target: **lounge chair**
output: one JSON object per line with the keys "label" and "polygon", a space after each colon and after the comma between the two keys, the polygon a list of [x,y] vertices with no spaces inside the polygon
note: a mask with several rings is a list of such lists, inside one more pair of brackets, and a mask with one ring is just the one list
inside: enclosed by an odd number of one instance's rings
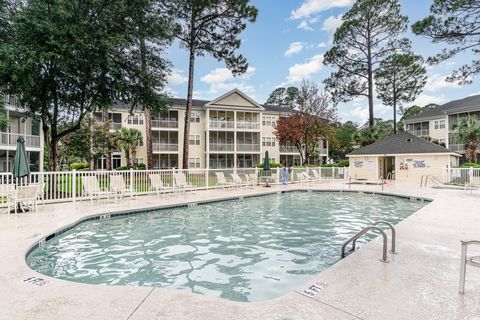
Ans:
{"label": "lounge chair", "polygon": [[97,178],[94,176],[82,176],[82,183],[84,192],[86,196],[90,198],[91,202],[93,202],[93,199],[96,198],[100,201],[100,200],[102,196],[110,200],[110,196],[115,196],[115,194],[105,188],[100,188],[99,185]]}
{"label": "lounge chair", "polygon": [[307,171],[306,171],[301,174],[305,177],[304,178],[307,182],[311,182],[315,180],[315,178],[309,175]]}
{"label": "lounge chair", "polygon": [[150,188],[152,191],[156,191],[159,197],[160,193],[170,191],[174,191],[174,187],[164,184],[162,179],[162,175],[158,173],[153,173],[155,174],[149,174],[150,184]]}
{"label": "lounge chair", "polygon": [[235,185],[231,182],[226,180],[226,178],[223,172],[215,172],[216,177],[217,181],[216,186],[221,186],[224,188],[231,187]]}
{"label": "lounge chair", "polygon": [[175,186],[179,191],[184,192],[188,190],[192,190],[194,187],[191,183],[187,181],[186,176],[183,172],[179,172],[174,174],[174,180]]}
{"label": "lounge chair", "polygon": [[480,241],[476,240],[472,240],[470,241],[461,241],[461,260],[460,275],[459,288],[459,292],[463,294],[464,292],[465,286],[465,282],[466,266],[469,265],[475,267],[480,268],[480,256],[467,256],[467,247],[470,245],[480,245]]}
{"label": "lounge chair", "polygon": [[248,185],[248,183],[246,181],[242,180],[238,174],[234,173],[230,174],[230,175],[234,184],[239,187],[243,187],[241,186],[247,187]]}
{"label": "lounge chair", "polygon": [[246,180],[248,185],[254,187],[257,185],[258,179],[257,175],[254,173],[252,174],[245,174],[245,180]]}
{"label": "lounge chair", "polygon": [[15,191],[10,198],[9,207],[10,209],[10,204],[12,204],[16,215],[18,207],[23,206],[20,210],[24,211],[23,208],[26,207],[32,211],[37,211],[37,201],[38,185],[29,185],[27,186],[17,186]]}
{"label": "lounge chair", "polygon": [[110,192],[115,193],[115,197],[119,196],[122,197],[128,195],[130,195],[130,197],[136,196],[136,194],[131,188],[126,185],[123,175],[110,175]]}
{"label": "lounge chair", "polygon": [[317,181],[323,180],[322,179],[321,175],[316,171],[318,170],[312,170],[311,173],[312,171],[313,179]]}

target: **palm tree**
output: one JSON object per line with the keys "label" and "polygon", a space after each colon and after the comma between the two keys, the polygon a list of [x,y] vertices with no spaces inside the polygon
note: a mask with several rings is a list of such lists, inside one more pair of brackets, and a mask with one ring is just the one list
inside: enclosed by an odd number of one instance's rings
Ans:
{"label": "palm tree", "polygon": [[[121,128],[117,142],[119,147],[125,151],[125,155],[127,163],[127,167],[136,167],[136,148],[143,139],[142,134],[139,130],[132,128]],[[133,161],[131,164],[131,157]]]}
{"label": "palm tree", "polygon": [[477,117],[474,115],[469,117],[461,119],[454,127],[457,131],[456,136],[459,140],[465,143],[464,149],[467,158],[470,162],[477,163],[477,152],[480,141],[480,128],[477,123]]}

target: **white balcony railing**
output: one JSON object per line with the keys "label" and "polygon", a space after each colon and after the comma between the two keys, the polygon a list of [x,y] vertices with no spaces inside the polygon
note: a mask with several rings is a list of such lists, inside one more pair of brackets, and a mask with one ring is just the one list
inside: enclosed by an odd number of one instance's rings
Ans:
{"label": "white balcony railing", "polygon": [[164,120],[152,120],[152,128],[178,128],[178,121],[176,120],[166,120],[162,119]]}
{"label": "white balcony railing", "polygon": [[429,129],[417,129],[415,130],[408,130],[409,133],[414,135],[417,136],[429,136]]}
{"label": "white balcony railing", "polygon": [[0,145],[3,146],[16,146],[17,140],[19,137],[23,137],[25,140],[25,145],[28,149],[28,147],[35,148],[40,148],[40,136],[31,135],[27,135],[12,133],[0,132]]}
{"label": "white balcony railing", "polygon": [[115,123],[111,122],[110,124],[109,122],[109,130],[116,131],[120,130],[122,127],[122,123]]}
{"label": "white balcony railing", "polygon": [[224,120],[214,120],[210,119],[209,122],[209,128],[212,129],[233,129],[234,127],[234,121]]}
{"label": "white balcony railing", "polygon": [[260,122],[241,121],[237,121],[237,129],[242,129],[255,130],[259,130],[261,126]]}
{"label": "white balcony railing", "polygon": [[237,144],[237,151],[244,152],[260,152],[260,144]]}
{"label": "white balcony railing", "polygon": [[210,143],[209,146],[209,150],[212,151],[220,151],[233,152],[234,150],[234,144],[215,143]]}
{"label": "white balcony railing", "polygon": [[16,107],[19,105],[17,97],[12,95],[2,95],[4,96],[0,96],[0,99],[4,104]]}
{"label": "white balcony railing", "polygon": [[154,153],[155,152],[178,152],[178,144],[174,144],[158,143],[152,143]]}
{"label": "white balcony railing", "polygon": [[298,153],[298,149],[296,147],[292,146],[280,146],[280,153]]}

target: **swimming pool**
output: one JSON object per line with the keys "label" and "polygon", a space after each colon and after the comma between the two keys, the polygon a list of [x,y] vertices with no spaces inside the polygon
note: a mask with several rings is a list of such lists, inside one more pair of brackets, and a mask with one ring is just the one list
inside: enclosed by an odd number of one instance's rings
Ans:
{"label": "swimming pool", "polygon": [[179,208],[163,209],[151,212],[101,220],[88,221],[48,241],[32,252],[27,258],[28,265],[34,270],[52,277],[89,284],[128,285],[137,286],[171,287],[237,301],[257,301],[275,298],[297,287],[340,259],[341,244],[362,228],[380,219],[397,223],[427,203],[397,197],[352,193],[314,192],[290,192]]}

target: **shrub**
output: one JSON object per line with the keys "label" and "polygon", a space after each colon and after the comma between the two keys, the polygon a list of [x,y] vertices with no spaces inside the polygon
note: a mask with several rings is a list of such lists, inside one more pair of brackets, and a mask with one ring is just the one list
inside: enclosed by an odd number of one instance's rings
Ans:
{"label": "shrub", "polygon": [[77,162],[70,164],[69,169],[72,170],[76,170],[89,169],[89,164],[86,162]]}
{"label": "shrub", "polygon": [[146,165],[143,163],[138,163],[136,169],[139,170],[146,170]]}
{"label": "shrub", "polygon": [[120,166],[116,168],[117,171],[121,171],[128,170],[128,167],[126,166]]}
{"label": "shrub", "polygon": [[[282,164],[281,163],[271,162],[270,163],[270,167],[273,168],[278,168],[282,166]],[[254,166],[256,168],[263,168],[263,163],[260,163]]]}
{"label": "shrub", "polygon": [[480,168],[480,164],[476,163],[463,163],[463,164],[459,166],[462,168]]}
{"label": "shrub", "polygon": [[342,160],[337,163],[329,164],[324,164],[320,166],[322,167],[349,167],[349,160]]}

